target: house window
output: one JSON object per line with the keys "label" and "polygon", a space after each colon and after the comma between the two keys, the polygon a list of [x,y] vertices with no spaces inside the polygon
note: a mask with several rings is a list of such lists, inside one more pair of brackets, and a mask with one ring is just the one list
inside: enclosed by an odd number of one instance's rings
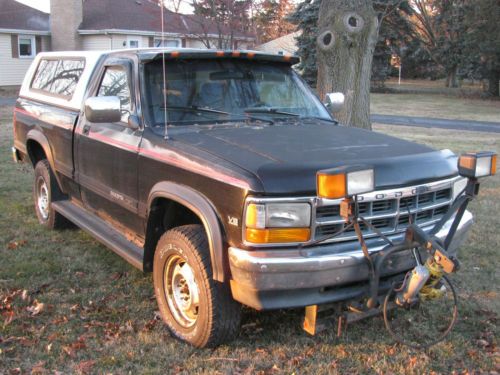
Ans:
{"label": "house window", "polygon": [[18,38],[18,45],[19,57],[22,58],[32,58],[36,56],[36,45],[35,36],[26,36],[20,35]]}
{"label": "house window", "polygon": [[141,41],[136,37],[127,37],[127,47],[130,48],[140,48],[141,46]]}
{"label": "house window", "polygon": [[177,39],[167,39],[163,40],[160,38],[155,38],[154,43],[154,47],[159,48],[164,47],[177,48],[181,46],[181,41]]}

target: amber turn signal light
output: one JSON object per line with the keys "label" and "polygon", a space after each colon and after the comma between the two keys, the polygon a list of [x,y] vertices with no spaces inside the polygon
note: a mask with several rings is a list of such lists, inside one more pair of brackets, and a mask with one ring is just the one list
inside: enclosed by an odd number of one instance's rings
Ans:
{"label": "amber turn signal light", "polygon": [[460,156],[458,162],[458,170],[460,175],[464,177],[471,178],[477,178],[495,175],[496,174],[497,154],[493,152],[485,151],[486,152],[470,153],[466,153]]}
{"label": "amber turn signal light", "polygon": [[272,243],[288,243],[305,242],[309,241],[310,237],[310,228],[276,228],[262,229],[246,228],[246,240],[251,243],[261,244]]}

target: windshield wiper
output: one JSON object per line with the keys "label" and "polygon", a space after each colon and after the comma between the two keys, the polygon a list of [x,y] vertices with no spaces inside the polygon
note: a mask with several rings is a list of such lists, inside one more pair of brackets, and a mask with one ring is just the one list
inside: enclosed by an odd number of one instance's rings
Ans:
{"label": "windshield wiper", "polygon": [[336,124],[338,124],[338,121],[335,120],[317,116],[301,116],[300,119],[309,119],[320,120],[330,122]]}
{"label": "windshield wiper", "polygon": [[[212,113],[215,114],[232,115],[231,113],[214,109],[195,106],[191,106],[167,106],[166,109],[169,110],[189,111],[194,112]],[[161,109],[164,109],[163,105]]]}
{"label": "windshield wiper", "polygon": [[248,108],[243,111],[246,113],[254,113],[271,114],[282,115],[296,117],[300,117],[300,115],[298,114],[289,112],[281,111],[275,108],[267,107],[262,107],[260,108]]}
{"label": "windshield wiper", "polygon": [[167,110],[172,110],[187,111],[207,113],[218,114],[233,117],[231,118],[243,121],[249,119],[269,123],[267,124],[274,125],[274,121],[270,119],[260,118],[262,117],[250,116],[242,117],[241,115],[228,112],[205,107],[199,107],[192,105],[194,106],[167,106]]}

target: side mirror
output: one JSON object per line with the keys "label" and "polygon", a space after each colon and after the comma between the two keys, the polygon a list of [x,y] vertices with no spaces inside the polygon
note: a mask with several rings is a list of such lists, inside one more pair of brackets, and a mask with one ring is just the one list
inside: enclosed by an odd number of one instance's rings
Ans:
{"label": "side mirror", "polygon": [[344,105],[345,97],[343,93],[338,92],[336,93],[330,93],[326,94],[326,100],[325,105],[332,113],[336,113],[342,110],[342,109]]}
{"label": "side mirror", "polygon": [[88,98],[85,102],[85,115],[88,121],[96,123],[108,123],[119,122],[122,116],[121,105],[121,99],[117,96],[103,96],[101,97],[92,97]]}

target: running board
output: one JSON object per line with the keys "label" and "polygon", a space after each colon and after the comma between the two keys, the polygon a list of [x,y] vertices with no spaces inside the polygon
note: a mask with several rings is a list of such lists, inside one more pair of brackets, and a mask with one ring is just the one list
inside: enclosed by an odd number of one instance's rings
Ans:
{"label": "running board", "polygon": [[131,264],[142,271],[143,269],[143,250],[131,242],[108,223],[67,200],[52,202],[53,209],[98,240],[100,242],[112,250]]}

